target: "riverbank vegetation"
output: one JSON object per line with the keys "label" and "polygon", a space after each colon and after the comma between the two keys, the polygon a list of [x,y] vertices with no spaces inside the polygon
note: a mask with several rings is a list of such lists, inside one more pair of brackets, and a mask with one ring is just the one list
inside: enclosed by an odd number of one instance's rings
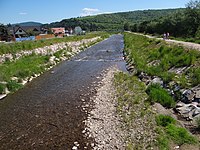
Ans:
{"label": "riverbank vegetation", "polygon": [[[32,54],[27,56],[25,55],[19,59],[12,61],[7,60],[3,63],[0,64],[0,94],[8,94],[8,92],[14,92],[23,87],[25,83],[30,81],[34,78],[38,76],[47,70],[51,69],[52,67],[58,63],[63,60],[68,59],[75,54],[77,52],[73,52],[71,47],[66,47],[68,48],[58,50],[57,52],[45,55],[41,54],[42,55],[37,55],[33,52]],[[27,46],[31,44],[30,49],[38,47],[42,47],[56,43],[61,42],[75,41],[79,41],[83,39],[87,39],[95,37],[102,37],[96,41],[94,41],[90,43],[82,43],[84,44],[79,46],[80,51],[85,49],[90,46],[110,36],[108,35],[110,34],[103,32],[97,32],[99,33],[94,33],[87,35],[81,36],[67,37],[67,38],[43,40],[39,41],[29,41],[6,44],[1,44],[4,46],[2,47],[0,46],[2,50],[1,52],[4,53],[15,53],[19,51],[27,50]]]}
{"label": "riverbank vegetation", "polygon": [[144,83],[140,81],[137,77],[133,75],[127,74],[121,72],[121,73],[116,74],[114,80],[114,84],[116,88],[118,100],[117,103],[117,110],[122,119],[123,123],[123,128],[127,134],[127,137],[124,137],[126,141],[127,145],[126,149],[130,150],[135,149],[148,149],[155,148],[169,150],[171,145],[180,145],[178,146],[190,144],[198,148],[198,142],[197,138],[190,134],[185,128],[181,127],[177,124],[175,119],[169,116],[165,115],[159,115],[154,111],[152,106],[147,99],[150,98],[145,91],[146,87]]}
{"label": "riverbank vegetation", "polygon": [[[198,64],[200,61],[200,54],[198,51],[192,50],[185,50],[183,47],[174,45],[168,45],[163,41],[158,40],[150,39],[144,36],[132,34],[130,33],[126,33],[124,34],[125,40],[125,51],[128,58],[127,58],[130,64],[133,64],[136,69],[136,74],[138,75],[142,72],[147,74],[151,76],[157,76],[163,79],[164,83],[167,84],[173,81],[179,84],[182,88],[191,87],[200,84],[200,76],[199,71],[200,69]],[[175,70],[184,67],[188,68],[179,75],[177,75],[173,69]]]}
{"label": "riverbank vegetation", "polygon": [[43,47],[45,46],[49,46],[58,43],[64,42],[79,41],[83,39],[89,39],[94,37],[101,36],[104,40],[104,38],[109,37],[109,34],[104,32],[93,32],[88,34],[80,36],[72,36],[61,38],[56,38],[40,40],[30,41],[26,41],[10,43],[0,43],[0,55],[10,53],[14,54],[21,51],[27,50],[31,50],[37,48]]}
{"label": "riverbank vegetation", "polygon": [[[150,39],[144,36],[131,33],[124,33],[125,47],[125,57],[131,72],[130,74],[120,73],[115,75],[114,82],[117,90],[118,102],[117,109],[125,125],[124,129],[130,133],[125,139],[127,141],[127,149],[150,149],[155,147],[168,150],[178,146],[178,147],[192,145],[196,148],[199,147],[199,140],[193,135],[177,121],[173,118],[165,114],[166,115],[156,114],[158,113],[155,109],[153,104],[159,103],[167,109],[173,109],[178,101],[181,100],[180,89],[193,87],[200,84],[199,79],[199,74],[200,52],[193,50],[187,50],[180,46],[170,45],[163,41],[155,39]],[[152,79],[162,79],[157,81],[154,83]],[[171,91],[174,91],[172,95]],[[198,126],[197,128],[194,130],[198,130]]]}

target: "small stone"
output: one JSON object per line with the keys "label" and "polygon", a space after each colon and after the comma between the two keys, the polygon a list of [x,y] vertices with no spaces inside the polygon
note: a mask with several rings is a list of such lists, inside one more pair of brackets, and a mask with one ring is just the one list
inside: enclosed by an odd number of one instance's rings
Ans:
{"label": "small stone", "polygon": [[78,149],[75,145],[74,147],[73,145],[72,150],[77,150]]}
{"label": "small stone", "polygon": [[180,147],[179,146],[175,146],[174,149],[179,149]]}

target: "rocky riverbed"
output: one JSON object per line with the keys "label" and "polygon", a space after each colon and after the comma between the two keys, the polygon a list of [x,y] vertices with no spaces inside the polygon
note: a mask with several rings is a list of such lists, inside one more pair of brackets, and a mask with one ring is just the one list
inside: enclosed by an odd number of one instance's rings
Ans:
{"label": "rocky riverbed", "polygon": [[95,139],[95,143],[93,145],[93,149],[96,150],[103,150],[125,149],[126,144],[124,140],[124,137],[126,137],[125,133],[122,129],[122,123],[119,116],[116,111],[117,102],[117,98],[115,97],[113,83],[114,73],[118,72],[118,70],[116,69],[111,68],[104,74],[103,79],[101,83],[102,86],[97,90],[97,94],[93,97],[91,99],[94,104],[93,109],[89,114],[89,116],[85,122],[87,128],[84,130],[89,132],[86,132],[86,136],[90,136],[94,138]]}

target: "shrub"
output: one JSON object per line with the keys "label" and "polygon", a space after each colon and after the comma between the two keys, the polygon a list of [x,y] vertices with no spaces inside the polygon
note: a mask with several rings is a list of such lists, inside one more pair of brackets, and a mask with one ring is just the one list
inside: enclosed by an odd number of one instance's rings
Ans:
{"label": "shrub", "polygon": [[171,139],[177,144],[181,145],[185,143],[189,144],[193,144],[197,143],[197,139],[191,135],[189,133],[185,128],[178,127],[174,126],[176,125],[170,124],[167,126],[166,127],[166,132]]}
{"label": "shrub", "polygon": [[157,125],[165,127],[170,124],[172,124],[176,123],[176,120],[170,116],[164,115],[159,115],[157,116],[156,117],[156,121]]}
{"label": "shrub", "polygon": [[148,100],[152,103],[157,102],[164,106],[165,107],[170,108],[175,106],[175,102],[173,98],[170,96],[168,92],[157,84],[153,84],[149,86],[146,91],[149,96]]}

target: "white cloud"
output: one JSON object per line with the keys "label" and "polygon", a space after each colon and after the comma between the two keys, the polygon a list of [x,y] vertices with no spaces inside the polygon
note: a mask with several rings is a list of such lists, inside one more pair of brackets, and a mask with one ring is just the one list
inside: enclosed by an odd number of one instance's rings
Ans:
{"label": "white cloud", "polygon": [[111,14],[115,12],[101,12],[103,13],[99,13],[102,14]]}
{"label": "white cloud", "polygon": [[25,12],[20,12],[19,15],[27,15],[27,13]]}
{"label": "white cloud", "polygon": [[81,16],[87,16],[94,15],[98,14],[99,10],[100,9],[89,8],[85,8],[81,10],[83,11],[81,14]]}

